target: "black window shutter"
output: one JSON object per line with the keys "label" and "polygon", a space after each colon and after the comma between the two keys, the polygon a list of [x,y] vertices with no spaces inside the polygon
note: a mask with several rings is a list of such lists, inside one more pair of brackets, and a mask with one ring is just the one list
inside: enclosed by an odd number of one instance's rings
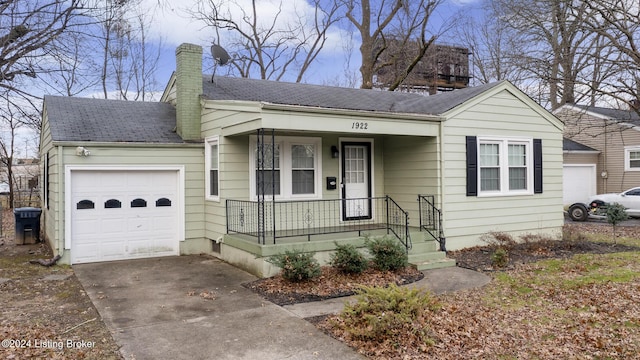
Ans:
{"label": "black window shutter", "polygon": [[466,163],[467,179],[466,186],[467,184],[466,193],[467,196],[477,196],[478,185],[477,182],[477,167],[478,163],[477,148],[477,138],[474,136],[466,136]]}
{"label": "black window shutter", "polygon": [[533,139],[533,162],[534,168],[534,193],[538,194],[543,192],[543,182],[542,149],[542,139]]}

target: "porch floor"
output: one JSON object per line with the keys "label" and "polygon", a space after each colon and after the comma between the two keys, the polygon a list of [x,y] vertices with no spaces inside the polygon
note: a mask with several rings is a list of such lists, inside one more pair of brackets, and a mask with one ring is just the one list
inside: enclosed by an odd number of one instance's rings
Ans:
{"label": "porch floor", "polygon": [[[261,245],[268,245],[289,244],[322,241],[333,241],[347,238],[362,237],[369,235],[372,236],[381,236],[387,234],[386,224],[382,224],[370,223],[372,224],[346,225],[327,227],[311,227],[303,229],[287,230],[279,230],[275,232],[275,240],[273,231],[265,231],[264,244],[259,243],[257,235],[251,234],[244,234],[236,233],[226,235],[236,237],[245,241]],[[410,231],[418,231],[418,228],[410,228]]]}

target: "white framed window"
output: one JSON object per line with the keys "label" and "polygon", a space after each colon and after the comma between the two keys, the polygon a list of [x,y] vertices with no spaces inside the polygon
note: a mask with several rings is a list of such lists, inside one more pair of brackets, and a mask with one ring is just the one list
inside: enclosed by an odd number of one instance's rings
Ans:
{"label": "white framed window", "polygon": [[250,143],[250,176],[251,198],[255,200],[262,190],[267,197],[275,194],[275,199],[313,199],[321,197],[321,173],[320,169],[321,159],[321,138],[309,137],[275,137],[275,144],[271,144],[271,138],[265,138],[265,144],[263,144],[262,177],[260,171],[260,159],[257,138],[253,136]]}
{"label": "white framed window", "polygon": [[218,201],[220,200],[219,157],[219,136],[214,136],[205,139],[205,178],[206,198],[209,200]]}
{"label": "white framed window", "polygon": [[520,195],[533,194],[533,139],[478,137],[478,196]]}
{"label": "white framed window", "polygon": [[625,171],[640,171],[640,146],[629,146],[624,148],[625,150]]}

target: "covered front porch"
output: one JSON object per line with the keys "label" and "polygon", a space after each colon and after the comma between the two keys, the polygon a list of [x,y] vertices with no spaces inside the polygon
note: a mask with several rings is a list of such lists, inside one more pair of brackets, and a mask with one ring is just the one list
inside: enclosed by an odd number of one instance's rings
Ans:
{"label": "covered front porch", "polygon": [[[254,273],[270,275],[273,271],[265,258],[288,250],[313,251],[320,262],[326,262],[338,243],[350,243],[363,248],[366,237],[389,236],[400,242],[409,254],[410,261],[418,266],[431,260],[445,260],[445,239],[438,203],[441,197],[441,166],[440,119],[435,116],[386,114],[325,109],[304,109],[271,104],[261,104],[261,108],[250,116],[227,117],[215,142],[219,148],[221,202],[225,223],[223,258],[235,264],[246,264]],[[225,114],[225,104],[217,103],[216,115]]]}
{"label": "covered front porch", "polygon": [[[265,258],[288,251],[297,250],[307,252],[315,252],[321,262],[326,262],[338,244],[351,244],[359,248],[365,248],[367,238],[388,236],[398,240],[406,249],[410,264],[421,270],[437,268],[456,265],[454,261],[446,258],[446,240],[442,226],[441,212],[435,205],[435,197],[431,195],[419,195],[416,199],[419,210],[419,216],[416,224],[410,223],[408,212],[402,208],[390,197],[305,201],[254,201],[226,200],[227,222],[227,233],[224,240],[225,244],[246,252],[257,258]],[[349,212],[349,207],[356,208],[360,216],[344,221],[344,214]],[[363,216],[366,212],[371,216]]]}

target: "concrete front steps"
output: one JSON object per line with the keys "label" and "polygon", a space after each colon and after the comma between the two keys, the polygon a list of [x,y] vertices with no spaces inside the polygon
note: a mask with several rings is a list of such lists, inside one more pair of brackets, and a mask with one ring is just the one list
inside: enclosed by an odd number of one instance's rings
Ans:
{"label": "concrete front steps", "polygon": [[439,250],[439,243],[426,232],[411,232],[412,246],[408,254],[408,260],[409,264],[415,267],[420,271],[434,269],[450,267],[455,267],[457,262],[453,259],[447,258],[445,252]]}

